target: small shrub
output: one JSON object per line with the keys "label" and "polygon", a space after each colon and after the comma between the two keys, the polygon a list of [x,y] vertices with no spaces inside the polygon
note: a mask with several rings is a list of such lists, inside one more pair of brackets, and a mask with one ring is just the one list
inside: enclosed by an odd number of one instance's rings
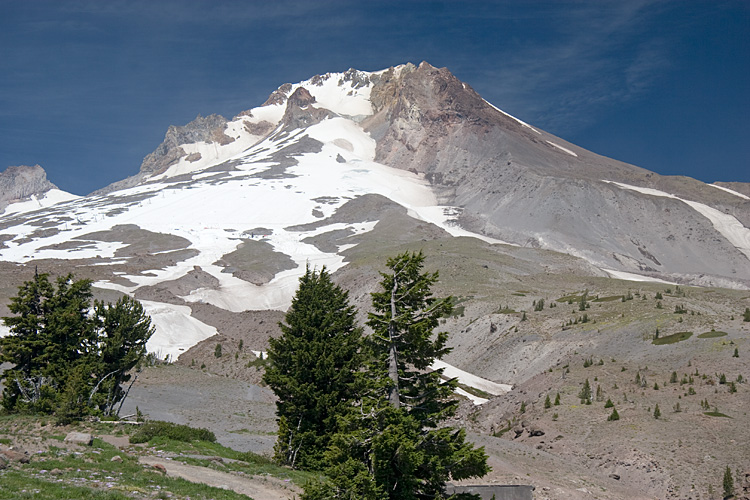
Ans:
{"label": "small shrub", "polygon": [[222,355],[222,345],[220,344],[218,344],[215,346],[214,355],[216,358],[220,358]]}
{"label": "small shrub", "polygon": [[139,430],[130,437],[130,443],[143,443],[158,437],[162,437],[178,441],[189,442],[196,441],[201,441],[216,442],[216,438],[213,432],[204,428],[192,428],[190,426],[161,421],[148,421],[138,429]]}

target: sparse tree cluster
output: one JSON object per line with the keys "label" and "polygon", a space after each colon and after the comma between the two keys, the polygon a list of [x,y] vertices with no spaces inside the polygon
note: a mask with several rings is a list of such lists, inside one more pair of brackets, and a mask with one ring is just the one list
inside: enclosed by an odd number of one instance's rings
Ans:
{"label": "sparse tree cluster", "polygon": [[[269,352],[270,368],[265,378],[280,398],[278,409],[280,426],[276,459],[295,466],[323,468],[327,479],[306,488],[304,499],[399,499],[446,498],[445,487],[447,481],[483,476],[488,470],[486,453],[466,442],[464,430],[444,426],[440,423],[455,414],[457,403],[452,397],[457,381],[441,382],[441,370],[431,370],[432,363],[449,352],[446,333],[434,333],[440,319],[452,312],[451,298],[435,299],[430,291],[439,274],[422,272],[424,254],[407,252],[387,261],[389,272],[383,273],[379,290],[372,294],[374,311],[369,314],[370,337],[363,337],[354,322],[355,310],[347,304],[347,294],[331,284],[324,269],[319,273],[308,270],[282,327],[283,335],[274,341]],[[315,429],[317,441],[311,435],[303,439],[300,433],[317,414],[331,408]],[[336,308],[320,297],[336,296]],[[322,398],[325,408],[317,406]]]}
{"label": "sparse tree cluster", "polygon": [[146,343],[154,331],[149,318],[138,301],[124,296],[113,305],[95,301],[92,306],[91,280],[75,280],[71,274],[57,278],[56,284],[50,283],[48,274],[35,273],[34,278],[19,287],[18,295],[12,298],[8,308],[15,316],[1,318],[10,330],[10,335],[0,339],[1,359],[14,365],[3,373],[4,385],[2,405],[7,412],[55,413],[61,420],[70,420],[90,413],[108,415],[117,413],[128,392],[122,386],[132,378],[129,373],[146,354]]}

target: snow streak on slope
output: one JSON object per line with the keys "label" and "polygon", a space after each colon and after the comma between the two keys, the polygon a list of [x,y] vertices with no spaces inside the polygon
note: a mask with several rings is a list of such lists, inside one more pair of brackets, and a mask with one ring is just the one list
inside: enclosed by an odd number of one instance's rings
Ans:
{"label": "snow streak on slope", "polygon": [[743,194],[728,188],[719,185],[713,184],[708,184],[711,186],[719,189],[729,193],[735,196],[748,200],[750,200],[750,197],[747,196]]}
{"label": "snow streak on slope", "polygon": [[42,198],[35,195],[32,195],[29,200],[20,201],[8,205],[0,215],[5,215],[25,213],[43,208],[49,207],[56,204],[80,198],[79,196],[57,189],[52,189],[43,194]]}
{"label": "snow streak on slope", "polygon": [[611,183],[625,189],[636,191],[647,195],[658,196],[676,199],[688,205],[705,217],[711,222],[715,229],[723,235],[729,242],[750,259],[750,230],[742,225],[734,216],[720,212],[720,211],[701,203],[682,199],[668,193],[651,188],[646,188],[634,186],[617,182],[604,180],[603,182]]}

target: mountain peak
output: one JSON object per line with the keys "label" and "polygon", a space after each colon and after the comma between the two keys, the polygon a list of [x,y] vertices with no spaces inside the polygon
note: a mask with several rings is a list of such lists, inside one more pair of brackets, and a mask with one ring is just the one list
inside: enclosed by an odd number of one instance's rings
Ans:
{"label": "mountain peak", "polygon": [[4,171],[0,173],[0,208],[4,208],[9,203],[28,198],[33,195],[39,195],[57,187],[47,179],[46,172],[39,164],[32,166],[10,166]]}

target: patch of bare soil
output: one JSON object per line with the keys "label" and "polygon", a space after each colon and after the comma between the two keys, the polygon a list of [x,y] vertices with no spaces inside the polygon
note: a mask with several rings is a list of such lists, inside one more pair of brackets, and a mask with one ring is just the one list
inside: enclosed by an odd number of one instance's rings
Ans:
{"label": "patch of bare soil", "polygon": [[140,456],[139,462],[147,465],[164,467],[168,476],[179,477],[191,482],[204,484],[215,487],[232,490],[238,493],[246,495],[255,500],[291,500],[302,492],[291,484],[273,478],[257,476],[245,477],[233,473],[218,471],[210,468],[184,464],[177,461],[159,457],[149,456]]}
{"label": "patch of bare soil", "polygon": [[137,408],[148,418],[209,429],[215,433],[220,444],[241,451],[251,451],[258,454],[271,455],[273,448],[277,426],[275,416],[275,396],[271,390],[248,382],[217,375],[198,369],[177,365],[147,367],[140,374],[123,406],[122,415],[135,413]]}

